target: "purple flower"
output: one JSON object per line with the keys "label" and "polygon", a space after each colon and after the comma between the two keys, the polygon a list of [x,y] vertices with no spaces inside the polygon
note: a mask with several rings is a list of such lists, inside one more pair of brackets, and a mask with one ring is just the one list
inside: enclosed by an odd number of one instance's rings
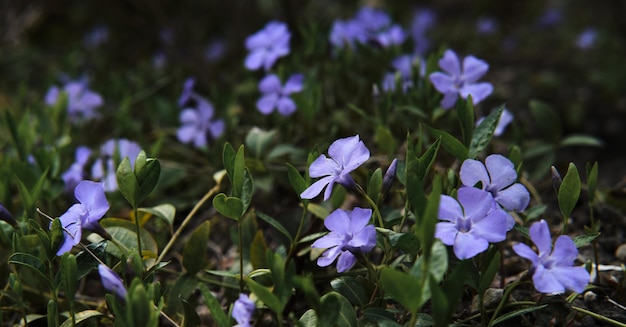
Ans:
{"label": "purple flower", "polygon": [[224,121],[219,119],[213,120],[214,110],[212,104],[206,99],[200,96],[191,94],[196,103],[196,108],[187,108],[182,111],[180,115],[180,120],[182,125],[177,131],[177,138],[183,143],[193,143],[195,147],[200,148],[204,147],[208,144],[207,135],[212,139],[215,139],[223,134],[225,127]]}
{"label": "purple flower", "polygon": [[518,255],[532,261],[533,281],[536,290],[542,293],[563,293],[566,289],[574,291],[578,293],[582,293],[589,282],[590,274],[582,267],[573,267],[574,261],[578,255],[578,251],[574,243],[569,236],[563,235],[559,236],[556,241],[553,249],[549,227],[545,220],[534,223],[529,230],[531,239],[538,249],[538,255],[527,245],[520,243],[513,245],[513,249]]}
{"label": "purple flower", "polygon": [[79,203],[72,205],[64,214],[59,217],[61,224],[64,229],[64,240],[57,251],[57,256],[60,256],[66,252],[70,251],[72,247],[80,242],[82,235],[82,229],[85,229],[94,231],[100,229],[99,221],[109,209],[109,204],[106,198],[103,185],[101,183],[85,180],[79,183],[74,190],[74,194]]}
{"label": "purple flower", "polygon": [[430,79],[436,89],[444,95],[440,105],[445,109],[450,109],[456,102],[458,94],[465,99],[471,94],[474,103],[476,104],[483,100],[492,93],[493,87],[490,83],[484,82],[480,83],[476,83],[487,71],[489,66],[486,62],[470,55],[464,58],[462,68],[458,57],[453,50],[447,50],[444,54],[443,58],[439,60],[439,66],[447,73],[437,72],[430,74]]}
{"label": "purple flower", "polygon": [[287,55],[290,51],[289,43],[291,35],[286,24],[279,22],[271,21],[264,28],[246,39],[246,47],[250,52],[245,60],[245,67],[249,70],[257,70],[262,67],[268,71],[279,58]]}
{"label": "purple flower", "polygon": [[347,210],[338,209],[329,214],[324,221],[324,225],[331,231],[327,235],[315,241],[311,246],[313,248],[327,248],[317,260],[317,264],[321,267],[325,267],[331,265],[338,257],[337,264],[337,271],[340,273],[348,270],[352,268],[356,262],[355,254],[369,252],[376,246],[376,231],[374,226],[369,223],[372,213],[372,209],[365,209],[356,207],[352,210]]}
{"label": "purple flower", "polygon": [[351,19],[353,20],[338,20],[334,21],[330,34],[329,38],[332,45],[336,48],[342,48],[347,45],[348,47],[352,48],[355,46],[355,42],[365,43],[367,39],[365,32],[361,25],[358,21]]}
{"label": "purple flower", "polygon": [[437,19],[435,14],[433,10],[429,9],[420,9],[415,12],[414,17],[412,21],[411,28],[411,34],[412,34],[415,48],[415,52],[423,57],[430,48],[431,41],[426,36],[427,31],[435,24]]}
{"label": "purple flower", "polygon": [[[505,108],[502,112],[498,121],[498,123],[494,131],[493,135],[496,136],[500,136],[504,131],[508,125],[512,122],[514,117],[512,113]],[[484,117],[480,117],[476,122],[476,126],[477,126],[486,118]]]}
{"label": "purple flower", "polygon": [[596,29],[594,28],[588,28],[578,35],[576,42],[576,46],[581,49],[584,50],[592,48],[594,45],[598,34]]}
{"label": "purple flower", "polygon": [[84,35],[83,42],[86,47],[90,49],[94,49],[101,45],[107,41],[109,37],[109,31],[107,27],[103,25],[96,25],[91,31]]}
{"label": "purple flower", "polygon": [[[412,68],[417,59],[419,61],[419,57],[412,55],[403,55],[398,57],[393,60],[392,65],[396,71],[395,73],[387,73],[384,78],[382,86],[382,89],[387,92],[391,92],[395,91],[396,81],[396,75],[399,74],[400,80],[402,86],[402,90],[404,93],[414,85],[411,79],[412,72]],[[423,67],[422,65],[419,66]]]}
{"label": "purple flower", "polygon": [[191,77],[190,77],[185,80],[185,81],[183,85],[183,89],[177,103],[179,107],[184,107],[191,99],[193,93],[193,89],[195,85],[195,78]]}
{"label": "purple flower", "polygon": [[117,164],[120,164],[115,160],[122,160],[127,157],[129,158],[132,167],[134,167],[134,162],[136,158],[141,150],[140,146],[136,143],[125,139],[111,139],[103,144],[100,149],[100,157],[96,159],[92,167],[91,174],[92,178],[100,180],[104,185],[105,192],[112,192],[118,189],[117,185],[116,172]]}
{"label": "purple flower", "polygon": [[563,13],[561,9],[557,8],[547,8],[543,13],[538,19],[537,23],[539,28],[547,28],[559,24],[563,19]]}
{"label": "purple flower", "polygon": [[496,32],[498,25],[495,19],[488,17],[483,17],[476,22],[476,29],[478,34],[485,35],[490,35]]}
{"label": "purple flower", "polygon": [[120,276],[111,269],[105,265],[99,263],[98,267],[98,271],[100,275],[103,287],[110,292],[116,295],[119,299],[124,300],[126,296],[127,292],[126,288]]}
{"label": "purple flower", "polygon": [[62,90],[58,87],[54,86],[49,89],[45,97],[45,103],[51,106],[56,104],[62,91],[67,94],[67,109],[69,118],[74,122],[92,119],[97,117],[96,109],[103,105],[103,100],[100,95],[88,89],[87,82],[85,81],[80,80],[76,81],[69,81],[64,85]]}
{"label": "purple flower", "polygon": [[404,42],[406,36],[403,30],[399,25],[391,24],[391,20],[388,14],[381,10],[367,6],[361,8],[356,14],[354,19],[360,27],[366,42],[367,41],[375,42],[385,48],[394,45],[398,45]]}
{"label": "purple flower", "polygon": [[91,150],[84,146],[80,146],[76,149],[75,158],[75,162],[71,165],[69,169],[62,174],[62,178],[65,184],[65,191],[68,192],[75,189],[75,188],[80,181],[84,180],[85,176],[84,172],[84,168],[91,154]]}
{"label": "purple flower", "polygon": [[10,224],[15,227],[17,226],[17,222],[12,215],[4,206],[1,202],[0,204],[0,220],[2,220]]}
{"label": "purple flower", "polygon": [[[472,187],[480,181],[482,190],[490,192],[497,203],[507,210],[520,212],[525,210],[530,200],[530,196],[527,189],[521,183],[514,183],[517,179],[517,174],[514,165],[510,160],[503,156],[498,154],[492,154],[487,157],[484,164],[477,160],[471,159],[466,159],[463,163],[460,170],[460,177],[461,181],[464,186]],[[514,223],[513,218],[509,216],[510,217],[509,224],[512,229]]]}
{"label": "purple flower", "polygon": [[212,62],[219,60],[224,57],[227,50],[227,44],[225,39],[220,38],[214,39],[206,46],[204,53],[204,57],[207,61]]}
{"label": "purple flower", "polygon": [[300,194],[301,198],[306,199],[311,199],[318,195],[325,187],[324,200],[329,200],[334,183],[338,183],[348,188],[354,187],[355,183],[349,173],[356,169],[370,157],[370,152],[364,144],[359,138],[359,134],[355,136],[339,139],[332,143],[328,150],[330,158],[322,154],[316,160],[312,162],[309,168],[309,175],[314,178],[323,177],[310,186]]}
{"label": "purple flower", "polygon": [[243,327],[251,327],[250,322],[253,313],[256,307],[253,301],[249,299],[249,297],[245,294],[240,294],[238,299],[234,303],[232,311],[232,316],[237,322],[236,326]]}
{"label": "purple flower", "polygon": [[466,259],[471,258],[487,249],[489,244],[505,240],[508,229],[506,223],[508,216],[504,211],[497,208],[490,193],[476,188],[468,187],[461,187],[458,191],[458,201],[447,195],[441,195],[439,207],[439,219],[445,221],[437,223],[436,227],[435,236],[448,246],[453,246],[454,253],[460,259]]}
{"label": "purple flower", "polygon": [[284,85],[281,85],[280,79],[275,74],[269,74],[259,83],[259,90],[264,94],[257,102],[257,107],[262,114],[268,115],[276,108],[281,115],[286,116],[291,115],[296,109],[296,103],[288,96],[292,93],[299,92],[303,89],[303,82],[304,76],[301,74],[295,74],[291,75]]}

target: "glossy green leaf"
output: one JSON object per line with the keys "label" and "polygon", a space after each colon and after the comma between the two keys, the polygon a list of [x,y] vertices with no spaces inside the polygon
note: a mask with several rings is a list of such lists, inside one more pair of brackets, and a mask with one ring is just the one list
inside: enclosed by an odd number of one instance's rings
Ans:
{"label": "glossy green leaf", "polygon": [[416,235],[412,232],[404,233],[399,233],[385,228],[381,228],[377,227],[376,229],[378,233],[385,236],[389,240],[389,244],[393,247],[402,251],[413,254],[417,254],[420,248],[420,244],[419,240]]}
{"label": "glossy green leaf", "polygon": [[[77,280],[81,279],[88,275],[91,271],[97,267],[99,263],[89,252],[83,250],[76,255],[77,269]],[[104,258],[108,241],[103,240],[103,241],[96,243],[92,243],[86,246],[91,252],[99,258]]]}
{"label": "glossy green leaf", "polygon": [[64,288],[67,300],[71,303],[73,302],[77,289],[78,277],[77,260],[75,256],[67,252],[61,258],[61,269],[60,269],[63,287]]}
{"label": "glossy green leaf", "polygon": [[441,241],[437,241],[432,244],[432,248],[430,252],[430,256],[429,260],[428,269],[433,280],[440,283],[443,279],[448,269],[448,261],[447,248]]}
{"label": "glossy green leaf", "polygon": [[149,196],[156,186],[158,182],[161,170],[160,164],[158,160],[154,158],[148,158],[147,161],[146,166],[141,170],[139,175],[137,175],[137,180],[139,185],[138,194],[138,199],[137,203],[141,202]]}
{"label": "glossy green leaf", "polygon": [[32,255],[27,253],[18,252],[13,254],[8,258],[7,262],[10,264],[15,264],[27,268],[31,271],[43,281],[44,281],[50,286],[52,285],[52,281],[50,281],[47,275],[47,271],[46,266],[42,260]]}
{"label": "glossy green leaf", "polygon": [[369,307],[363,311],[363,319],[359,321],[359,326],[363,326],[362,322],[365,323],[365,326],[370,326],[371,322],[375,324],[374,326],[381,327],[400,327],[401,325],[397,323],[394,314],[380,307]]}
{"label": "glossy green leaf", "polygon": [[138,211],[141,212],[148,213],[162,220],[167,223],[170,228],[172,227],[175,219],[176,209],[173,205],[169,204],[163,204],[152,207],[146,208],[138,208]]}
{"label": "glossy green leaf", "polygon": [[316,327],[317,325],[317,317],[315,312],[313,309],[309,309],[302,315],[298,321],[298,326],[305,327]]}
{"label": "glossy green leaf", "polygon": [[595,202],[597,182],[598,176],[598,163],[597,161],[590,165],[589,162],[586,166],[587,186],[587,188],[589,201],[590,203],[594,203]]}
{"label": "glossy green leaf", "polygon": [[318,204],[314,203],[309,203],[307,207],[307,210],[317,217],[323,219],[324,219],[330,214],[328,210]]}
{"label": "glossy green leaf", "polygon": [[374,135],[374,139],[379,149],[385,153],[385,154],[392,155],[396,152],[396,143],[395,139],[390,130],[389,127],[380,125],[375,128],[376,130]]}
{"label": "glossy green leaf", "polygon": [[579,248],[587,245],[593,242],[596,238],[600,236],[602,234],[599,232],[593,232],[595,233],[591,233],[579,235],[573,238],[573,241],[577,248]]}
{"label": "glossy green leaf", "polygon": [[581,189],[581,182],[578,171],[576,167],[573,163],[569,163],[568,170],[559,188],[558,197],[558,201],[561,212],[564,218],[565,219],[569,218],[579,198],[580,193]]}
{"label": "glossy green leaf", "polygon": [[468,158],[468,150],[460,141],[450,134],[444,131],[433,128],[429,126],[426,126],[429,132],[433,137],[437,138],[441,138],[441,143],[446,150],[460,161],[463,161]]}
{"label": "glossy green leaf", "polygon": [[48,302],[47,307],[47,311],[46,315],[47,319],[47,326],[59,326],[59,319],[58,304],[54,299],[50,299]]}
{"label": "glossy green leaf", "polygon": [[252,176],[248,168],[244,168],[244,173],[243,178],[244,178],[242,186],[241,195],[241,200],[243,205],[242,216],[246,212],[251,202],[254,191],[254,184]]}
{"label": "glossy green leaf", "polygon": [[210,221],[205,221],[194,230],[189,239],[185,244],[183,251],[183,259],[182,264],[189,274],[194,275],[208,265],[208,260],[207,253],[210,230],[211,225]]}
{"label": "glossy green leaf", "polygon": [[270,289],[258,283],[252,279],[247,279],[246,282],[251,291],[256,295],[259,300],[265,304],[274,312],[280,315],[284,308],[283,304],[280,300],[276,295],[272,293]]}
{"label": "glossy green leaf", "polygon": [[382,190],[382,181],[383,177],[381,168],[377,168],[371,176],[368,182],[367,193],[368,197],[374,201],[374,203],[378,202],[378,197]]}
{"label": "glossy green leaf", "polygon": [[263,232],[260,228],[255,235],[252,241],[250,248],[250,261],[253,269],[267,268],[268,266],[266,255],[268,248],[264,237]]}
{"label": "glossy green leaf", "polygon": [[224,145],[223,152],[223,165],[227,172],[227,174],[232,184],[233,180],[234,173],[235,167],[235,161],[236,153],[233,147],[230,143],[226,142]]}
{"label": "glossy green leaf", "polygon": [[238,150],[235,157],[234,164],[234,168],[232,177],[233,187],[233,197],[241,197],[242,195],[244,184],[245,164],[244,151],[244,147],[245,146],[241,145]]}
{"label": "glossy green leaf", "polygon": [[357,306],[362,307],[368,303],[368,300],[366,296],[365,290],[361,284],[353,277],[349,276],[344,276],[331,280],[330,284],[333,289],[338,293],[345,297],[351,304]]}
{"label": "glossy green leaf", "polygon": [[[85,310],[75,314],[75,321],[77,325],[88,320],[92,318],[97,318],[102,317],[105,315],[104,314],[98,311],[94,310]],[[60,327],[73,327],[73,323],[71,318],[69,318],[62,323]]]}
{"label": "glossy green leaf", "polygon": [[245,144],[247,149],[249,149],[252,155],[257,158],[264,158],[267,153],[267,149],[277,135],[277,130],[272,130],[266,131],[256,127],[250,129],[245,138]]}
{"label": "glossy green leaf", "polygon": [[312,275],[309,274],[305,275],[298,275],[294,276],[294,284],[297,289],[301,290],[305,297],[308,303],[313,309],[318,310],[320,303],[320,297],[314,282]]}
{"label": "glossy green leaf", "polygon": [[59,218],[55,218],[52,222],[50,228],[50,254],[55,254],[61,245],[65,238],[63,228],[61,222]]}
{"label": "glossy green leaf", "polygon": [[432,246],[434,239],[435,227],[439,219],[438,215],[439,211],[439,203],[442,190],[442,184],[440,175],[436,175],[434,180],[433,180],[431,193],[428,198],[428,202],[424,211],[423,217],[417,221],[417,225],[415,229],[417,236],[425,250],[422,255],[429,256],[429,252]]}
{"label": "glossy green leaf", "polygon": [[484,293],[491,284],[500,266],[501,258],[500,252],[496,246],[492,246],[491,249],[483,254],[484,258],[489,259],[482,265],[486,267],[481,273],[478,292],[480,294]]}
{"label": "glossy green leaf", "polygon": [[469,95],[466,100],[459,97],[456,104],[456,110],[461,128],[462,135],[463,139],[463,143],[466,147],[470,146],[474,129],[475,123],[475,117],[473,101],[471,95]]}
{"label": "glossy green leaf", "polygon": [[562,139],[559,145],[560,147],[577,146],[603,147],[604,143],[601,139],[588,135],[582,135],[576,134],[574,135],[569,135]]}
{"label": "glossy green leaf", "polygon": [[441,138],[438,138],[432,145],[428,147],[428,148],[417,161],[418,167],[417,172],[417,176],[420,180],[424,180],[431,168],[434,162],[440,146],[441,142]]}
{"label": "glossy green leaf", "polygon": [[255,211],[256,216],[269,224],[273,227],[283,235],[291,242],[293,242],[293,238],[289,232],[279,221],[272,217],[268,215],[258,211]]}
{"label": "glossy green leaf", "polygon": [[223,215],[227,217],[236,220],[240,220],[244,213],[243,211],[244,205],[241,199],[234,197],[228,197],[223,193],[221,193],[216,195],[213,199],[213,205],[218,212]]}
{"label": "glossy green leaf", "polygon": [[383,291],[404,306],[411,312],[415,312],[425,301],[423,301],[424,296],[421,295],[426,291],[424,287],[422,289],[420,280],[416,277],[403,272],[386,267],[382,267],[380,275],[380,280]]}
{"label": "glossy green leaf", "polygon": [[201,322],[200,318],[195,310],[195,308],[186,300],[180,297],[179,298],[179,299],[183,306],[184,311],[183,309],[184,316],[183,314],[183,319],[180,326],[183,327],[193,327],[200,326]]}
{"label": "glossy green leaf", "polygon": [[505,105],[501,105],[498,109],[492,112],[477,126],[472,135],[472,139],[470,145],[468,153],[468,157],[473,159],[477,157],[486,147],[489,143],[497,126],[501,115]]}
{"label": "glossy green leaf", "polygon": [[317,315],[318,317],[317,326],[321,327],[326,326],[351,327],[356,327],[356,314],[352,305],[347,299],[340,294],[335,292],[330,292],[321,297],[321,305]]}
{"label": "glossy green leaf", "polygon": [[132,207],[136,207],[138,203],[139,195],[139,186],[128,158],[124,158],[117,168],[116,175],[118,186],[120,191],[124,197]]}
{"label": "glossy green leaf", "polygon": [[197,285],[201,293],[214,321],[219,327],[230,327],[230,322],[218,300],[217,299],[205,284],[201,283]]}
{"label": "glossy green leaf", "polygon": [[494,320],[491,324],[491,326],[495,326],[507,320],[524,314],[529,313],[545,308],[549,305],[548,304],[545,304],[534,307],[530,307],[513,311],[505,314],[501,316]]}
{"label": "glossy green leaf", "polygon": [[307,187],[306,182],[303,177],[300,173],[294,166],[287,162],[286,167],[287,165],[288,177],[291,185],[295,191],[298,195],[299,196]]}
{"label": "glossy green leaf", "polygon": [[[109,242],[106,248],[106,252],[118,258],[128,257],[126,250],[136,249],[137,245],[136,225],[128,220],[116,218],[107,218],[100,220],[101,226],[119,243],[127,249],[120,249],[115,243]],[[142,255],[144,259],[147,257],[152,257],[156,258],[158,254],[158,248],[156,242],[150,233],[143,228],[140,228],[141,237]]]}

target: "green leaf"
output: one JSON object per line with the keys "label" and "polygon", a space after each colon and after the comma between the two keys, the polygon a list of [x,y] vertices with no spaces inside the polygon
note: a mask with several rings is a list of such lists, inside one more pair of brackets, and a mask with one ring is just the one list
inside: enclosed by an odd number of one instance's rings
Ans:
{"label": "green leaf", "polygon": [[[118,248],[117,244],[112,242],[107,245],[106,249],[108,253],[118,258],[128,257],[126,250],[136,249],[137,245],[136,225],[128,220],[116,218],[107,218],[100,220],[101,226],[119,243],[127,249],[122,249]],[[142,252],[143,250],[142,257],[152,257],[156,258],[158,251],[157,243],[149,232],[140,227]]]}
{"label": "green leaf", "polygon": [[287,165],[288,177],[291,185],[298,195],[299,196],[307,187],[306,182],[300,173],[294,166],[287,162],[286,167]]}
{"label": "green leaf", "polygon": [[[359,322],[359,326],[362,326],[361,323],[364,320],[375,323],[374,327],[375,326],[380,327],[402,327],[396,321],[395,323],[395,318],[394,314],[380,307],[371,307],[363,310],[363,319]],[[365,326],[370,326],[369,324],[365,324]]]}
{"label": "green leaf", "polygon": [[208,308],[215,323],[220,327],[230,327],[230,322],[228,318],[224,312],[220,304],[213,294],[205,284],[199,282],[198,286],[203,297],[204,301]]}
{"label": "green leaf", "polygon": [[378,197],[382,190],[382,170],[381,168],[377,168],[371,176],[368,182],[367,194],[370,199],[376,203],[378,202]]}
{"label": "green leaf", "polygon": [[441,138],[438,138],[424,153],[421,157],[419,157],[417,161],[418,165],[417,175],[420,180],[423,181],[429,172],[435,159],[438,152],[439,147],[441,143]]}
{"label": "green leaf", "polygon": [[491,139],[496,128],[503,110],[504,110],[504,105],[502,105],[497,109],[492,112],[478,125],[474,131],[468,153],[469,158],[476,158],[486,147],[489,143]]}
{"label": "green leaf", "polygon": [[486,268],[481,273],[478,291],[479,295],[485,292],[492,282],[500,266],[501,258],[500,253],[496,246],[492,246],[490,250],[486,252],[483,256],[488,259],[486,263]]}
{"label": "green leaf", "polygon": [[425,288],[420,287],[422,284],[418,278],[409,274],[386,267],[382,267],[380,275],[380,280],[383,291],[404,306],[411,312],[416,312],[425,301],[422,301]]}
{"label": "green leaf", "polygon": [[138,211],[151,214],[167,223],[170,228],[172,228],[175,219],[176,209],[173,205],[169,204],[163,204],[152,207],[146,208],[138,208]]}
{"label": "green leaf", "polygon": [[448,269],[448,260],[447,249],[445,245],[439,241],[433,243],[430,253],[429,263],[428,266],[431,277],[434,281],[438,282],[442,281]]}
{"label": "green leaf", "polygon": [[256,295],[258,299],[269,307],[275,313],[280,316],[284,308],[283,304],[277,296],[271,292],[269,288],[261,285],[252,279],[247,279],[247,284],[251,291]]}
{"label": "green leaf", "polygon": [[200,318],[196,312],[194,307],[187,301],[179,296],[179,299],[183,305],[184,310],[184,314],[183,319],[181,325],[181,327],[191,327],[200,326],[201,323]]}
{"label": "green leaf", "polygon": [[383,151],[387,154],[390,155],[394,154],[396,151],[395,139],[387,126],[379,125],[376,129],[374,137],[376,143],[379,149]]}
{"label": "green leaf", "polygon": [[23,204],[23,207],[26,212],[27,216],[33,216],[35,211],[34,199],[30,192],[24,183],[16,176],[18,191]]}
{"label": "green leaf", "polygon": [[349,327],[356,327],[356,314],[352,305],[347,299],[340,294],[335,292],[330,292],[321,297],[321,304],[320,309],[317,314],[318,317],[317,326],[322,327],[328,326]]}
{"label": "green leaf", "polygon": [[233,174],[232,178],[233,184],[233,197],[241,197],[242,195],[244,185],[245,171],[244,144],[239,147],[239,148],[235,157]]}
{"label": "green leaf", "polygon": [[269,224],[286,237],[291,242],[293,242],[293,238],[289,232],[279,221],[272,217],[268,215],[258,211],[255,211],[255,214],[262,220],[268,223]]}
{"label": "green leaf", "polygon": [[63,227],[59,218],[55,218],[52,222],[51,224],[50,231],[50,253],[56,253],[64,239]]}
{"label": "green leaf", "polygon": [[416,235],[412,232],[404,233],[400,233],[384,228],[376,227],[377,232],[387,237],[391,246],[397,249],[413,254],[417,254],[420,248],[420,244],[419,240]]}
{"label": "green leaf", "polygon": [[494,320],[491,324],[491,326],[495,326],[509,319],[528,313],[543,309],[544,308],[548,306],[548,304],[544,304],[539,306],[526,308],[507,313],[501,316]]}
{"label": "green leaf", "polygon": [[317,317],[315,312],[313,309],[309,309],[304,313],[298,321],[298,326],[305,327],[316,327],[317,325]]}
{"label": "green leaf", "polygon": [[248,168],[244,168],[244,178],[242,186],[241,195],[241,200],[243,205],[242,216],[246,212],[251,202],[254,191],[254,184],[252,176]]}
{"label": "green leaf", "polygon": [[[103,316],[105,315],[100,312],[95,310],[85,310],[75,314],[75,321],[77,325],[89,319]],[[73,327],[73,323],[71,318],[69,318],[62,323],[60,327]]]}
{"label": "green leaf", "polygon": [[589,202],[593,204],[595,202],[596,192],[598,173],[598,162],[596,161],[591,165],[587,162],[586,169],[587,183],[587,187]]}
{"label": "green leaf", "polygon": [[303,292],[308,304],[316,310],[318,310],[320,303],[320,297],[315,286],[312,275],[309,274],[305,275],[298,275],[294,276],[294,286]]}
{"label": "green leaf", "polygon": [[227,175],[233,184],[233,179],[235,167],[235,161],[236,153],[234,149],[230,143],[226,142],[224,145],[223,154],[223,158],[222,156],[224,167],[227,171]]}
{"label": "green leaf", "polygon": [[61,276],[67,299],[70,303],[74,301],[74,299],[77,289],[78,277],[77,264],[77,260],[75,256],[68,252],[62,255],[61,262]]}
{"label": "green leaf", "polygon": [[591,233],[579,235],[574,238],[573,241],[577,248],[579,248],[587,245],[593,242],[596,238],[600,236],[601,232],[593,232],[595,233]]}
{"label": "green leaf", "polygon": [[357,306],[362,307],[368,303],[365,291],[363,287],[355,278],[348,276],[344,276],[331,280],[330,284],[333,289],[337,292],[342,295],[353,305]]}
{"label": "green leaf", "polygon": [[595,137],[588,135],[582,135],[577,134],[573,135],[569,135],[562,139],[559,145],[560,147],[577,146],[601,147],[604,145],[603,141]]}
{"label": "green leaf", "polygon": [[17,252],[10,256],[7,261],[10,264],[15,264],[27,268],[31,271],[35,273],[41,280],[46,282],[49,287],[51,287],[53,282],[48,279],[46,266],[42,260],[32,255],[27,253]]}
{"label": "green leaf", "polygon": [[460,161],[463,161],[468,158],[468,149],[458,140],[455,137],[444,131],[433,128],[429,126],[426,126],[430,134],[437,138],[441,138],[441,143],[445,149],[449,152]]}
{"label": "green leaf", "polygon": [[117,168],[116,176],[119,190],[125,198],[133,208],[137,206],[138,202],[139,194],[139,186],[136,178],[131,167],[130,161],[128,158],[124,158]]}
{"label": "green leaf", "polygon": [[329,211],[325,208],[315,203],[309,203],[307,206],[307,210],[319,218],[324,219],[329,215]]}
{"label": "green leaf", "polygon": [[561,212],[565,220],[569,218],[578,200],[580,194],[581,188],[581,183],[578,171],[576,167],[573,163],[570,163],[568,167],[568,171],[563,179],[558,192],[558,201]]}
{"label": "green leaf", "polygon": [[268,265],[266,256],[266,252],[268,249],[263,233],[263,232],[260,228],[255,235],[252,241],[250,248],[250,261],[253,269],[268,268]]}
{"label": "green leaf", "polygon": [[264,131],[257,127],[254,127],[250,129],[245,138],[245,142],[246,148],[248,148],[253,156],[257,158],[264,158],[268,147],[276,136],[277,132],[276,130]]}
{"label": "green leaf", "polygon": [[138,195],[138,199],[137,203],[139,203],[146,199],[156,186],[159,179],[161,169],[160,164],[158,160],[154,158],[149,158],[145,167],[141,170],[139,175],[137,175],[137,179],[139,186]]}
{"label": "green leaf", "polygon": [[[83,250],[76,255],[77,269],[77,280],[81,280],[86,276],[94,269],[98,266],[99,262],[88,252]],[[86,246],[91,252],[99,258],[103,258],[105,254],[108,241],[103,240],[103,241],[96,243],[92,243]]]}
{"label": "green leaf", "polygon": [[423,254],[428,258],[434,239],[435,227],[439,219],[438,215],[439,211],[439,203],[442,190],[442,184],[440,175],[436,175],[433,181],[432,189],[422,218],[416,221],[417,225],[415,229],[417,236],[425,250]]}
{"label": "green leaf", "polygon": [[208,243],[211,224],[210,221],[205,221],[193,231],[189,239],[185,244],[183,251],[183,259],[182,264],[189,274],[194,275],[208,265],[207,250],[207,241]]}
{"label": "green leaf", "polygon": [[547,205],[543,204],[539,205],[536,205],[530,208],[525,211],[525,215],[528,222],[535,219],[539,217],[544,214],[548,207]]}
{"label": "green leaf", "polygon": [[456,105],[456,111],[458,115],[460,125],[463,138],[463,142],[466,147],[470,146],[474,129],[475,123],[475,117],[473,101],[470,94],[464,101],[462,98],[458,98]]}
{"label": "green leaf", "polygon": [[213,205],[218,212],[223,215],[227,217],[235,220],[239,220],[243,215],[243,211],[244,205],[241,199],[234,197],[227,197],[224,193],[220,193],[215,196],[213,200]]}

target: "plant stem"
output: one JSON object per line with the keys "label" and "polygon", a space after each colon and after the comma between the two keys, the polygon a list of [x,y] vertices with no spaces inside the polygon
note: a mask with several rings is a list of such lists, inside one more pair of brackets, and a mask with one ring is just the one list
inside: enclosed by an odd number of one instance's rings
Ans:
{"label": "plant stem", "polygon": [[180,235],[182,231],[203,204],[219,191],[220,185],[219,182],[205,194],[201,200],[196,203],[196,204],[185,218],[179,227],[164,248],[154,264],[155,265],[159,264],[163,260],[165,256],[176,241]]}
{"label": "plant stem", "polygon": [[511,284],[506,287],[502,298],[496,309],[493,314],[487,326],[492,326],[497,316],[500,312],[504,306],[512,290],[520,284],[520,280],[517,280]]}
{"label": "plant stem", "polygon": [[612,324],[616,326],[626,327],[626,324],[609,318],[598,314],[579,307],[573,306],[571,306],[571,308],[577,311],[588,315],[598,320]]}
{"label": "plant stem", "polygon": [[135,220],[137,239],[137,247],[142,264],[142,266],[145,269],[142,252],[141,243],[140,229],[140,225],[137,206],[133,206],[133,211]]}
{"label": "plant stem", "polygon": [[244,283],[243,262],[243,245],[242,232],[242,228],[241,219],[237,222],[238,230],[238,239],[239,261],[239,268],[240,272],[239,285],[240,293],[243,293],[244,289]]}
{"label": "plant stem", "polygon": [[285,263],[285,267],[289,262],[294,252],[300,237],[304,223],[305,218],[307,214],[308,201],[304,201],[303,206],[303,210],[298,228],[295,237],[290,245],[290,248]]}

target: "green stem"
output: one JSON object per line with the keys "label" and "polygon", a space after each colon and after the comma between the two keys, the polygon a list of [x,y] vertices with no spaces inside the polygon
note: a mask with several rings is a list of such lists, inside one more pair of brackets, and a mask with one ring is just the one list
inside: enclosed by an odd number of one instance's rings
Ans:
{"label": "green stem", "polygon": [[377,205],[367,194],[360,185],[357,185],[357,188],[360,194],[363,196],[374,211],[374,215],[375,217],[378,221],[379,227],[384,228],[384,223],[381,215]]}
{"label": "green stem", "polygon": [[[597,239],[592,240],[592,245],[594,257],[594,266],[596,278],[600,279],[599,278],[599,257],[598,244]],[[595,232],[596,231],[600,229],[596,229],[596,225],[595,223],[593,205],[594,207],[594,195],[590,194],[589,197],[590,199],[588,204],[589,208],[590,221],[591,225],[591,230]]]}
{"label": "green stem", "polygon": [[502,298],[496,309],[493,314],[487,326],[493,326],[493,323],[500,312],[504,306],[512,290],[520,284],[520,280],[517,280],[511,284],[506,287]]}
{"label": "green stem", "polygon": [[285,267],[289,263],[295,250],[301,234],[304,223],[305,218],[307,214],[308,201],[304,201],[303,204],[303,210],[298,228],[295,237],[290,245],[290,248],[285,263]]}
{"label": "green stem", "polygon": [[137,206],[133,206],[133,211],[135,219],[136,230],[137,238],[137,248],[141,259],[142,265],[145,269],[143,258],[141,245],[140,220],[138,215],[138,211]]}
{"label": "green stem", "polygon": [[573,306],[571,306],[571,308],[577,311],[588,315],[598,320],[612,324],[616,326],[626,327],[626,324],[609,318],[598,314],[579,307]]}
{"label": "green stem", "polygon": [[242,225],[240,219],[237,224],[238,226],[238,236],[239,264],[240,276],[239,281],[239,285],[240,293],[243,293],[244,289],[244,282],[243,261],[243,248],[242,229]]}

